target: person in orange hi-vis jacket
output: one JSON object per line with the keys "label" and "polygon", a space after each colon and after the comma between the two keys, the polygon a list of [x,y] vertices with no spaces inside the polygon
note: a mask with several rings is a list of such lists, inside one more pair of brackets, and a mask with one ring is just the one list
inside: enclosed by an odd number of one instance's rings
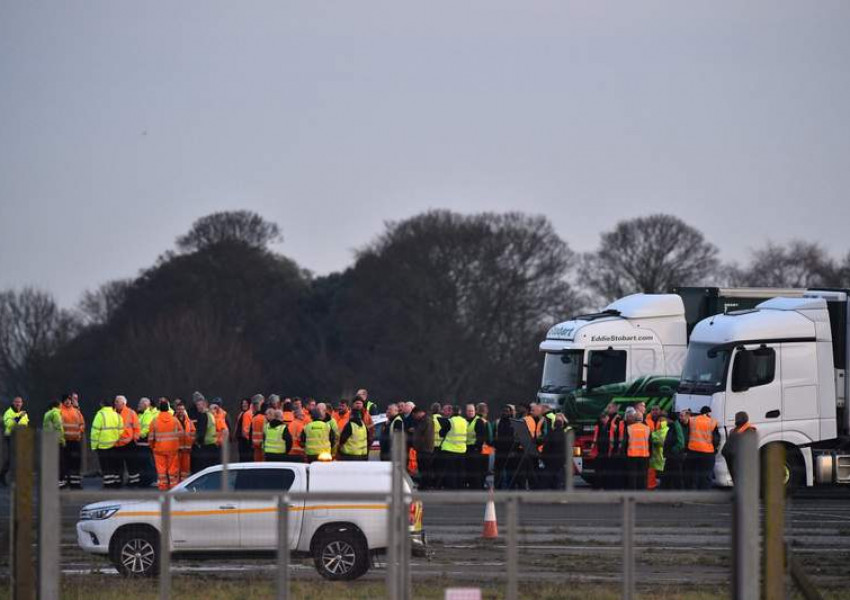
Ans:
{"label": "person in orange hi-vis jacket", "polygon": [[260,462],[264,461],[264,452],[263,448],[264,438],[264,429],[266,421],[265,412],[265,399],[260,393],[252,397],[252,406],[253,414],[251,426],[251,439],[253,450],[253,462]]}
{"label": "person in orange hi-vis jacket", "polygon": [[189,417],[184,403],[178,400],[175,404],[175,417],[183,429],[178,453],[179,481],[188,478],[191,473],[191,455],[195,434],[195,428],[193,422]]}
{"label": "person in orange hi-vis jacket", "polygon": [[167,400],[162,400],[159,405],[159,413],[151,424],[148,439],[150,447],[153,453],[157,473],[159,490],[165,491],[175,486],[179,481],[179,450],[184,435],[184,431],[179,422],[169,411],[170,406]]}

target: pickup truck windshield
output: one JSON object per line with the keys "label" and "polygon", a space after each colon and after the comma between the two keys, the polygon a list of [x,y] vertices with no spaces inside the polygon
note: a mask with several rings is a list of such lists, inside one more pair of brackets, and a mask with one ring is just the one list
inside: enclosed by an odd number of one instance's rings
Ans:
{"label": "pickup truck windshield", "polygon": [[545,353],[544,366],[540,392],[557,393],[568,393],[580,387],[583,367],[583,350],[570,350],[560,353]]}
{"label": "pickup truck windshield", "polygon": [[701,343],[690,343],[688,350],[685,365],[678,389],[679,393],[688,394],[709,395],[725,389],[725,382],[731,351],[730,349],[719,349],[713,352],[709,352],[714,345]]}

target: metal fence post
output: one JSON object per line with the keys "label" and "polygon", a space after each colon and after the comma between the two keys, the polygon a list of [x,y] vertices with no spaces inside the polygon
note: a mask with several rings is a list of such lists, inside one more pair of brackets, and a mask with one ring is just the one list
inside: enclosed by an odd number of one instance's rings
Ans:
{"label": "metal fence post", "polygon": [[760,600],[759,549],[759,493],[760,475],[757,434],[753,433],[738,436],[734,467],[733,550],[734,560],[733,585],[733,597],[737,600]]}
{"label": "metal fence post", "polygon": [[630,600],[634,599],[635,585],[634,531],[635,525],[635,501],[633,497],[625,495],[622,500],[623,554],[623,600]]}
{"label": "metal fence post", "polygon": [[287,600],[289,597],[289,572],[288,574],[290,554],[288,528],[289,498],[287,494],[278,495],[278,517],[277,578],[277,600]]}
{"label": "metal fence post", "polygon": [[171,495],[167,493],[160,496],[160,502],[161,506],[160,515],[160,540],[159,573],[159,596],[160,600],[169,600],[171,592],[171,574],[170,570],[171,556],[170,540],[171,528]]}
{"label": "metal fence post", "polygon": [[227,435],[222,435],[220,450],[221,454],[221,464],[222,468],[221,475],[221,490],[226,492],[228,489],[228,481],[229,455],[229,440]]}
{"label": "metal fence post", "polygon": [[566,442],[565,446],[566,450],[565,479],[565,488],[567,492],[572,492],[574,488],[574,459],[573,459],[575,439],[575,433],[571,427],[566,432]]}
{"label": "metal fence post", "polygon": [[388,576],[392,583],[388,588],[388,592],[394,600],[406,600],[410,598],[409,562],[409,543],[406,524],[405,501],[406,497],[403,486],[406,461],[406,444],[404,431],[391,431],[392,485],[392,496],[389,509],[390,519],[390,547],[391,551],[388,555]]}
{"label": "metal fence post", "polygon": [[764,596],[766,600],[781,600],[785,598],[785,571],[784,567],[785,557],[784,531],[785,523],[785,492],[784,488],[785,460],[785,447],[780,443],[774,442],[766,446],[765,477],[765,512],[763,545],[764,573]]}
{"label": "metal fence post", "polygon": [[36,561],[33,551],[33,480],[34,430],[24,427],[14,429],[12,442],[14,449],[11,457],[14,467],[14,518],[12,535],[14,545],[12,578],[13,600],[32,600],[36,597],[35,570]]}
{"label": "metal fence post", "polygon": [[59,574],[56,567],[60,564],[60,540],[61,528],[59,490],[58,486],[59,476],[59,441],[57,432],[46,430],[41,435],[39,506],[38,534],[39,541],[38,582],[40,600],[59,600]]}
{"label": "metal fence post", "polygon": [[518,501],[516,497],[512,497],[508,500],[507,507],[507,543],[506,547],[507,579],[507,587],[506,600],[518,600],[518,534],[517,530],[518,526]]}

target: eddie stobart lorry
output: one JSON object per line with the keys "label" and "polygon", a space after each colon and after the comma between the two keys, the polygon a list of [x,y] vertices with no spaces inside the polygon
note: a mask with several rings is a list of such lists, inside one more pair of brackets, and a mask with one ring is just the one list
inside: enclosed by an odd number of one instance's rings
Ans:
{"label": "eddie stobart lorry", "polygon": [[539,349],[545,354],[541,386],[537,395],[538,401],[564,411],[576,432],[575,461],[578,472],[586,479],[592,479],[593,471],[590,451],[594,423],[608,401],[624,404],[644,399],[648,405],[659,403],[665,408],[670,407],[685,360],[689,335],[699,321],[711,315],[747,309],[775,296],[802,297],[805,289],[682,287],[669,294],[636,294],[619,299],[597,313],[581,315],[551,327]]}
{"label": "eddie stobart lorry", "polygon": [[[757,430],[760,448],[771,442],[782,443],[786,449],[785,479],[787,488],[829,484],[850,484],[850,411],[847,404],[850,391],[848,372],[850,357],[850,289],[813,289],[793,297],[781,296],[760,303],[752,309],[735,311],[703,319],[693,329],[675,401],[675,408],[696,410],[709,405],[724,440],[733,427],[736,412],[744,410]],[[732,485],[725,462],[719,456],[715,468],[715,478],[719,485]]]}

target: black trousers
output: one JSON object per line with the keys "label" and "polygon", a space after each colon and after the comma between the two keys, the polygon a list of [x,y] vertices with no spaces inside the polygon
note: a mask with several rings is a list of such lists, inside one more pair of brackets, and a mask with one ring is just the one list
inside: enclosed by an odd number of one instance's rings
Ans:
{"label": "black trousers", "polygon": [[544,458],[543,461],[544,466],[542,470],[538,472],[539,482],[539,489],[548,489],[552,490],[565,489],[565,470],[566,466],[564,457],[557,457],[553,458]]}
{"label": "black trousers", "polygon": [[158,480],[152,452],[146,440],[136,443],[136,458],[138,466],[138,470],[140,475],[139,482],[139,487],[148,487]]}
{"label": "black trousers", "polygon": [[81,469],[82,451],[82,445],[81,441],[66,441],[65,445],[60,450],[60,480],[67,486],[72,489],[81,489],[82,485]]}
{"label": "black trousers", "polygon": [[661,479],[661,489],[670,490],[678,490],[685,489],[685,484],[683,476],[683,457],[680,455],[666,457],[664,469]]}
{"label": "black trousers", "polygon": [[606,469],[606,481],[607,489],[616,490],[627,489],[626,457],[621,455],[612,455],[608,457]]}
{"label": "black trousers", "polygon": [[686,457],[684,469],[687,480],[688,489],[707,490],[711,489],[715,457],[714,453],[708,453],[689,451]]}
{"label": "black trousers", "polygon": [[433,452],[417,452],[417,460],[419,476],[419,489],[422,490],[431,489],[433,486],[433,476],[434,454]]}
{"label": "black trousers", "polygon": [[197,473],[210,466],[218,464],[220,453],[218,446],[212,444],[193,447],[191,461],[192,474]]}
{"label": "black trousers", "polygon": [[647,490],[647,479],[649,458],[635,457],[626,457],[627,475],[627,489],[634,490]]}
{"label": "black trousers", "polygon": [[238,436],[237,441],[239,458],[240,462],[253,462],[253,447],[250,439],[246,439]]}
{"label": "black trousers", "polygon": [[443,452],[443,480],[445,489],[451,489],[455,490],[463,488],[465,476],[465,467],[466,453],[461,453]]}
{"label": "black trousers", "polygon": [[482,454],[473,447],[468,447],[465,457],[464,466],[465,470],[464,479],[465,486],[472,490],[479,491],[484,489],[484,484],[486,477],[489,460],[489,456]]}
{"label": "black trousers", "polygon": [[607,489],[607,479],[608,457],[607,455],[599,455],[594,459],[593,464],[594,473],[592,485],[593,489]]}
{"label": "black trousers", "polygon": [[116,452],[115,448],[110,448],[106,449],[101,449],[96,451],[100,468],[102,480],[102,484],[104,488],[116,488],[121,486],[121,476],[118,469],[120,463],[116,456]]}
{"label": "black trousers", "polygon": [[123,476],[125,469],[127,474],[127,487],[139,487],[141,482],[141,472],[144,465],[142,460],[141,451],[143,450],[147,451],[149,447],[144,447],[140,448],[134,441],[122,446],[116,446],[114,449],[114,456],[116,463],[115,467],[119,477],[120,482]]}
{"label": "black trousers", "polygon": [[4,457],[2,469],[0,469],[0,484],[5,484],[5,477],[11,469],[12,461],[12,436],[4,436]]}

